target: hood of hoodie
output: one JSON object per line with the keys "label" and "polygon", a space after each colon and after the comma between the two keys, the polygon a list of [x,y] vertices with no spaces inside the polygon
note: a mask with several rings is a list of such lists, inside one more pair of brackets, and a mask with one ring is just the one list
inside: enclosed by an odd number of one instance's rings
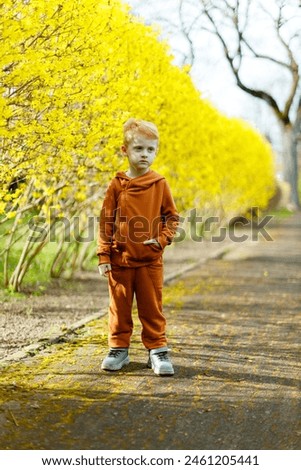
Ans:
{"label": "hood of hoodie", "polygon": [[154,171],[150,169],[148,172],[140,176],[133,178],[128,177],[125,172],[117,172],[116,177],[119,181],[122,188],[131,188],[131,190],[144,190],[148,188],[155,183],[161,180],[164,180],[165,178]]}

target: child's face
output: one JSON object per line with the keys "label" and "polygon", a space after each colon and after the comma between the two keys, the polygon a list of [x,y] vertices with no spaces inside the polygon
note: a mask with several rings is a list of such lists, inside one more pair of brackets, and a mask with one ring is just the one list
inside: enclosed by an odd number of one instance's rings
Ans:
{"label": "child's face", "polygon": [[146,173],[153,162],[155,158],[158,148],[158,141],[144,137],[141,135],[137,135],[127,146],[123,145],[121,148],[122,152],[127,155],[130,167],[133,173],[140,174]]}

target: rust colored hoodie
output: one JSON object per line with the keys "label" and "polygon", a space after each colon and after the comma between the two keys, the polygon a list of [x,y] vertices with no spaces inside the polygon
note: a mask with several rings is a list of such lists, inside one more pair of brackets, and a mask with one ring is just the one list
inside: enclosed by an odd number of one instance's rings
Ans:
{"label": "rust colored hoodie", "polygon": [[[109,185],[104,200],[100,216],[99,231],[97,253],[99,257],[99,264],[110,263],[126,267],[136,267],[150,264],[160,258],[166,245],[170,245],[177,229],[179,217],[168,185],[164,177],[151,170],[143,175],[131,179],[123,172],[118,172]],[[160,248],[154,244],[144,245],[143,241],[154,238],[159,242]]]}

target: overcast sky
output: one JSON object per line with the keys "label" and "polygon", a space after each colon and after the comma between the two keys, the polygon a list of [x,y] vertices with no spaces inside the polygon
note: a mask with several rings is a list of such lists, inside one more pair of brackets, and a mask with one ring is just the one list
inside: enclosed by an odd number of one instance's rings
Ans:
{"label": "overcast sky", "polygon": [[[191,73],[192,79],[204,97],[208,98],[219,110],[230,116],[242,117],[271,138],[276,149],[280,152],[281,142],[277,122],[268,107],[260,100],[252,97],[238,88],[229,67],[224,58],[220,44],[210,33],[202,32],[197,27],[193,34],[194,43],[198,44],[195,61]],[[177,65],[181,65],[189,53],[189,46],[187,41],[179,31],[179,17],[178,10],[179,0],[165,0],[161,3],[157,0],[128,0],[127,3],[133,8],[133,12],[142,16],[148,25],[155,21],[161,25],[163,38],[168,40]],[[260,88],[263,82],[266,89],[278,98],[280,105],[283,97],[287,96],[290,82],[290,75],[284,70],[280,70],[274,63],[263,61],[249,60],[245,66],[243,72],[250,85]],[[266,15],[261,13],[256,18],[256,30],[249,33],[253,36],[253,43],[266,53],[274,54],[283,60],[287,60],[286,53],[276,40],[270,20]],[[300,0],[287,0],[287,13],[292,18],[283,34],[292,35],[292,31],[300,31],[301,17],[301,8],[297,8]],[[194,19],[198,14],[197,0],[185,0],[186,17],[188,22]],[[273,8],[276,0],[261,0],[264,7],[268,9],[270,13],[274,12]],[[254,3],[260,0],[252,0]],[[296,43],[292,44],[296,49]],[[292,5],[290,10],[288,4]]]}

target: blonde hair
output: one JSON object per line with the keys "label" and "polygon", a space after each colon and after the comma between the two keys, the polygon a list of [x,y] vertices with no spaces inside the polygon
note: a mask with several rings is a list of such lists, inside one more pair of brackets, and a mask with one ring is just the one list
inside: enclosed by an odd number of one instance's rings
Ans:
{"label": "blonde hair", "polygon": [[126,122],[123,127],[124,137],[124,145],[128,145],[134,138],[138,134],[140,134],[147,138],[159,140],[159,133],[157,127],[154,123],[146,121],[133,118],[129,118]]}

